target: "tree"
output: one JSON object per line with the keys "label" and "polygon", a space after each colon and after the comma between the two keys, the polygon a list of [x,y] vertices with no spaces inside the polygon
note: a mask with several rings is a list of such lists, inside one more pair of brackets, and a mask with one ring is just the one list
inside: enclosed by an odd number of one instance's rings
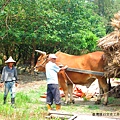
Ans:
{"label": "tree", "polygon": [[[18,63],[22,63],[21,62],[25,64],[26,61],[31,61],[31,63],[32,69],[34,65],[35,49],[40,49],[49,53],[53,53],[59,50],[72,54],[82,54],[88,52],[94,51],[97,49],[96,46],[97,40],[101,37],[105,35],[105,30],[103,20],[99,15],[94,12],[94,9],[96,9],[96,7],[93,3],[89,2],[87,2],[84,0],[44,0],[46,1],[40,0],[25,0],[27,1],[21,0],[13,0],[3,8],[0,14],[0,27],[1,29],[0,34],[1,46],[3,47],[2,51],[7,57],[10,55],[14,56],[18,62]],[[3,5],[3,0],[0,4]]]}
{"label": "tree", "polygon": [[[95,12],[99,15],[103,17],[105,21],[103,22],[105,22],[106,32],[107,34],[111,32],[112,30],[113,32],[113,29],[110,24],[111,18],[113,18],[113,15],[119,11],[120,5],[120,0],[92,0],[93,3],[98,6],[96,10],[95,8]],[[90,0],[89,0],[90,2],[92,1]]]}
{"label": "tree", "polygon": [[[104,23],[103,25],[102,18],[101,18],[96,14],[95,14],[93,9],[97,8],[96,7],[95,5],[91,3],[87,3],[83,0],[79,1],[80,0],[69,0],[71,1],[63,0],[54,0],[50,1],[50,0],[44,3],[45,5],[43,6],[47,6],[44,12],[41,11],[42,15],[43,16],[41,20],[42,20],[44,24],[42,25],[41,26],[39,30],[41,36],[39,37],[41,38],[40,43],[44,45],[42,46],[50,46],[46,50],[50,52],[54,52],[58,50],[63,50],[61,51],[67,52],[73,54],[79,54],[83,51],[94,51],[96,48],[96,42],[98,38],[104,36],[105,34]],[[40,4],[39,8],[41,6]]]}

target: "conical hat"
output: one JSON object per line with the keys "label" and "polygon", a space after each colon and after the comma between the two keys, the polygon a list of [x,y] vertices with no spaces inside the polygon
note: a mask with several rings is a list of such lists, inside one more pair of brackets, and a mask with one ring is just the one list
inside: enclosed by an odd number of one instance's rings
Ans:
{"label": "conical hat", "polygon": [[6,62],[4,63],[15,62],[17,61],[14,61],[12,57],[10,56],[8,60],[4,61]]}

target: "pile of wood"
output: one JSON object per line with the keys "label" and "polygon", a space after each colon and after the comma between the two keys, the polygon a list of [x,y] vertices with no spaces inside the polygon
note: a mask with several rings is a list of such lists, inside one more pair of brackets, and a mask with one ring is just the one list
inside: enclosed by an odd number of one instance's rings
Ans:
{"label": "pile of wood", "polygon": [[105,76],[108,77],[120,77],[120,10],[118,13],[114,14],[114,18],[111,20],[111,24],[114,29],[114,31],[102,38],[98,41],[98,46],[102,49],[105,54],[105,59],[106,61],[104,69],[105,69]]}

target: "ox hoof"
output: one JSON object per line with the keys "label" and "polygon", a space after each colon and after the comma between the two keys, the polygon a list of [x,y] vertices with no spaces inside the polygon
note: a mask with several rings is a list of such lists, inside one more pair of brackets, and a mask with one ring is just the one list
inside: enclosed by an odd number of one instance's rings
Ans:
{"label": "ox hoof", "polygon": [[73,100],[69,103],[71,103],[75,104],[75,100]]}
{"label": "ox hoof", "polygon": [[99,105],[101,102],[102,101],[98,100],[95,102],[95,105]]}
{"label": "ox hoof", "polygon": [[64,103],[65,105],[69,105],[70,103],[70,101],[65,101]]}
{"label": "ox hoof", "polygon": [[103,106],[107,106],[107,103],[105,102],[102,103]]}

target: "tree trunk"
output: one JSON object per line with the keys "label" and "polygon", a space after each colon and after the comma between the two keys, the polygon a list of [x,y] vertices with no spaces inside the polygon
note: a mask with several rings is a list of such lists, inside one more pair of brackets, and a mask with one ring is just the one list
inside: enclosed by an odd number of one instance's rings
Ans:
{"label": "tree trunk", "polygon": [[36,45],[34,41],[33,42],[33,48],[31,60],[31,75],[34,75],[34,71],[35,61],[35,53]]}

